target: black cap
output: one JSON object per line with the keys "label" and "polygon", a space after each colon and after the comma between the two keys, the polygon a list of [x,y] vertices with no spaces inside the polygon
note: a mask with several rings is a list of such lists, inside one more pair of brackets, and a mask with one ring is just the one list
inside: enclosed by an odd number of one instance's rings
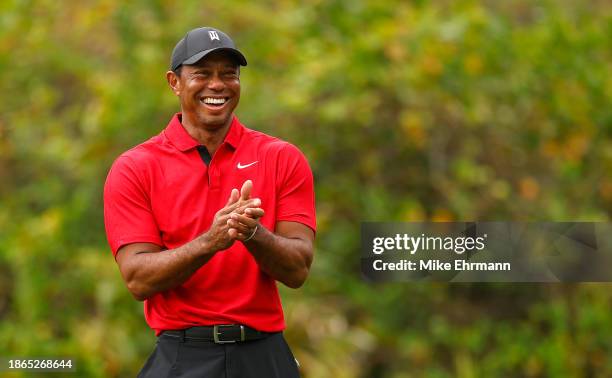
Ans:
{"label": "black cap", "polygon": [[248,65],[246,59],[240,51],[236,49],[235,45],[231,38],[220,30],[209,27],[201,27],[189,31],[176,45],[173,51],[170,69],[173,71],[182,65],[194,64],[208,54],[214,51],[227,51],[233,54],[240,65],[244,66]]}

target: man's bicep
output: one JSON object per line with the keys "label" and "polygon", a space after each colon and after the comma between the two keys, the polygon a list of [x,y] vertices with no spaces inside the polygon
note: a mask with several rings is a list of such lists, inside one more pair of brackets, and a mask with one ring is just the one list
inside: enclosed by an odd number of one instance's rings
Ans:
{"label": "man's bicep", "polygon": [[116,260],[119,266],[121,272],[125,279],[129,279],[130,274],[132,273],[131,270],[135,268],[134,260],[138,258],[138,254],[147,253],[154,253],[162,251],[162,247],[156,244],[152,243],[132,243],[123,246],[118,249],[116,256]]}
{"label": "man's bicep", "polygon": [[276,201],[276,218],[277,222],[285,221],[288,222],[293,222],[308,226],[312,230],[316,230],[314,187],[314,181],[312,172],[304,155],[293,145],[287,144],[279,156],[280,165],[278,185]]}
{"label": "man's bicep", "polygon": [[104,217],[106,232],[111,249],[115,254],[122,246],[135,243],[146,242],[157,244],[161,244],[161,238],[150,200],[150,195],[145,184],[146,180],[140,176],[137,170],[127,157],[119,157],[113,165],[106,180],[104,190]]}
{"label": "man's bicep", "polygon": [[293,239],[300,239],[309,242],[311,245],[314,240],[315,236],[314,231],[310,227],[298,222],[286,221],[280,221],[276,223],[276,228],[275,233],[280,236]]}
{"label": "man's bicep", "polygon": [[[298,222],[286,221],[280,221],[276,223],[276,229],[275,233],[279,236],[293,240],[294,251],[297,251],[302,258],[307,269],[309,269],[312,263],[314,255],[314,248],[313,244],[315,237],[315,233],[310,227]],[[299,243],[295,242],[299,239]]]}

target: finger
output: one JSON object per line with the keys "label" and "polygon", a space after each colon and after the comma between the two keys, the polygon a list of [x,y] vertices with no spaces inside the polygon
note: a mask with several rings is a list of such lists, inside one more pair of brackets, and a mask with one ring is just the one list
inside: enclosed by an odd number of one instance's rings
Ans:
{"label": "finger", "polygon": [[237,206],[233,212],[241,214],[248,208],[257,208],[261,206],[261,201],[259,198],[255,198],[247,201]]}
{"label": "finger", "polygon": [[226,203],[225,207],[229,206],[234,203],[236,203],[239,197],[238,192],[239,191],[235,188],[234,187],[231,191],[227,204]]}
{"label": "finger", "polygon": [[240,199],[243,200],[248,200],[250,197],[251,192],[252,188],[253,185],[251,180],[246,180],[243,184],[241,189],[240,192]]}
{"label": "finger", "polygon": [[251,217],[251,218],[258,219],[264,216],[265,215],[265,211],[261,208],[247,208],[246,210],[245,208],[244,214]]}
{"label": "finger", "polygon": [[[232,238],[234,238],[236,240],[243,241],[249,237],[250,235],[250,233],[246,233],[236,232],[236,236]],[[234,228],[233,230],[235,230]]]}
{"label": "finger", "polygon": [[231,220],[242,224],[250,228],[254,228],[257,224],[258,220],[245,215],[233,213],[231,215]]}
{"label": "finger", "polygon": [[250,235],[250,233],[246,233],[238,232],[236,229],[232,228],[228,230],[228,234],[232,239],[237,240],[243,241],[249,237]]}
{"label": "finger", "polygon": [[247,234],[242,233],[238,233],[237,237],[236,235],[236,240],[244,241],[244,240],[248,238],[249,235]]}
{"label": "finger", "polygon": [[233,220],[228,220],[227,224],[229,228],[231,228],[235,229],[239,232],[243,233],[247,233],[252,232],[252,230],[256,227],[256,223],[251,225],[239,222],[240,221],[235,220],[231,219]]}
{"label": "finger", "polygon": [[[229,203],[225,207],[220,210],[220,214],[228,214],[232,212],[236,212],[243,213],[246,208],[251,207],[257,207],[261,205],[261,200],[257,198],[253,199],[250,199],[246,201],[239,200],[230,204]],[[233,189],[238,193],[237,189]]]}
{"label": "finger", "polygon": [[[228,234],[231,239],[238,239],[238,237],[240,234],[237,230],[233,228],[229,228],[228,230]],[[240,240],[242,240],[241,238]]]}

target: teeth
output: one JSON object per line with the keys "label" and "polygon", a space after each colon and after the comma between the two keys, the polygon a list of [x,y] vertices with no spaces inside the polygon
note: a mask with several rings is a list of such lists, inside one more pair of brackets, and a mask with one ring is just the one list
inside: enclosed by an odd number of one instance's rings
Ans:
{"label": "teeth", "polygon": [[225,103],[225,99],[223,98],[204,98],[203,102],[207,104],[211,104],[220,105]]}

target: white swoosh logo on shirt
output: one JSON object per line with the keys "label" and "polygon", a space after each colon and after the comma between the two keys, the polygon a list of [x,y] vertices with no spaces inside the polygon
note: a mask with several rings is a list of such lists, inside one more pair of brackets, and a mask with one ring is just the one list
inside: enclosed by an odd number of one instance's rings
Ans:
{"label": "white swoosh logo on shirt", "polygon": [[239,169],[243,169],[251,166],[257,163],[259,161],[255,161],[253,162],[245,165],[241,165],[240,162],[237,164],[237,168]]}

